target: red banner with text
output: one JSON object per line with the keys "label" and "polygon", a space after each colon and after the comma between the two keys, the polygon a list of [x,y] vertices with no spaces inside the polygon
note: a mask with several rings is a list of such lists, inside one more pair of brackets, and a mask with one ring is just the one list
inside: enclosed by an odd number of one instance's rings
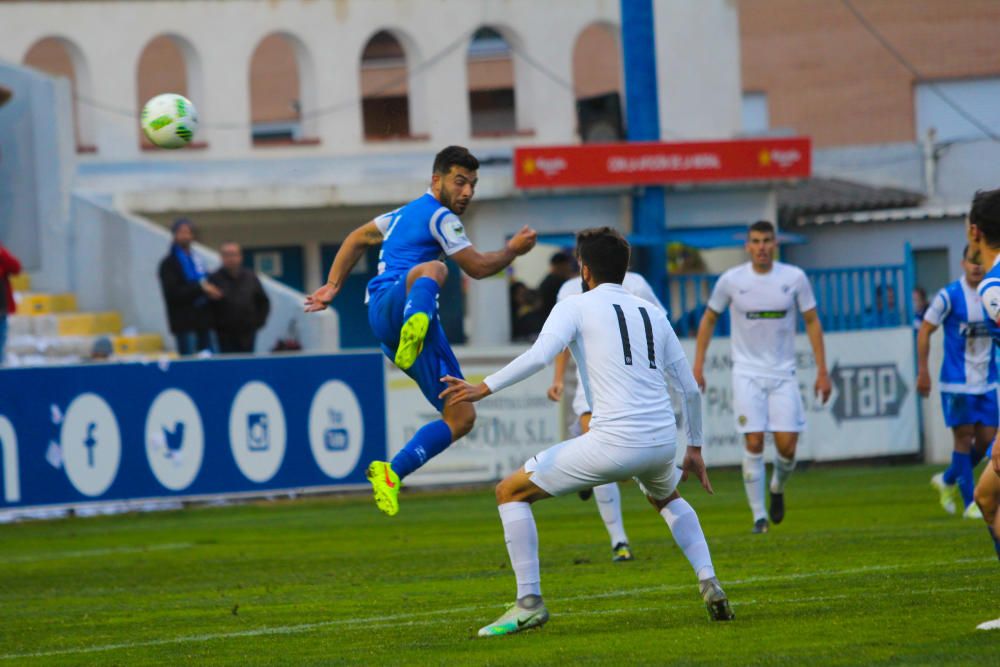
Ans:
{"label": "red banner with text", "polygon": [[516,148],[514,154],[515,185],[519,188],[538,188],[693,183],[806,178],[811,175],[811,144],[807,137],[670,143],[648,142],[528,147]]}

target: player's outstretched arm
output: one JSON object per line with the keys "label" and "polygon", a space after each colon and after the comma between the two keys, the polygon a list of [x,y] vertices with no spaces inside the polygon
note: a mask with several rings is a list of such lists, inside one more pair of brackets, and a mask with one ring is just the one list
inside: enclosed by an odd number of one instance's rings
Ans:
{"label": "player's outstretched arm", "polygon": [[547,391],[547,397],[554,402],[558,402],[562,397],[564,389],[564,380],[565,372],[570,354],[569,349],[565,349],[557,355],[554,362],[554,375],[552,383]]}
{"label": "player's outstretched arm", "polygon": [[822,327],[817,311],[813,308],[804,312],[803,317],[805,322],[806,332],[812,348],[817,369],[816,381],[814,387],[815,395],[820,398],[823,405],[828,401],[832,392],[832,385],[828,373],[825,356],[825,348]]}
{"label": "player's outstretched arm", "polygon": [[932,384],[928,366],[930,343],[930,337],[935,332],[938,327],[926,320],[921,323],[917,338],[917,356],[918,374],[916,386],[919,395],[925,397],[929,396]]}
{"label": "player's outstretched arm", "polygon": [[343,286],[344,282],[353,268],[369,247],[380,244],[383,239],[383,235],[374,221],[370,221],[350,233],[341,246],[336,255],[330,270],[327,283],[305,298],[305,312],[315,312],[323,310],[328,306]]}
{"label": "player's outstretched arm", "polygon": [[710,308],[706,308],[700,321],[696,338],[696,345],[695,358],[693,368],[693,375],[697,384],[701,391],[704,391],[706,385],[703,373],[704,363],[706,355],[718,318],[718,314]]}
{"label": "player's outstretched arm", "polygon": [[537,239],[537,232],[526,225],[508,241],[503,249],[496,251],[481,253],[472,245],[451,255],[465,273],[475,279],[481,279],[494,275],[511,264],[515,258],[528,252],[535,246]]}
{"label": "player's outstretched arm", "polygon": [[511,385],[521,381],[545,368],[555,358],[557,354],[565,349],[568,341],[560,336],[547,333],[544,329],[532,347],[478,385],[472,385],[462,380],[447,375],[440,379],[449,386],[439,394],[439,398],[444,399],[447,406],[462,402],[474,402]]}
{"label": "player's outstretched arm", "polygon": [[464,402],[476,402],[493,393],[484,381],[474,386],[462,379],[447,375],[439,380],[449,386],[439,394],[439,398],[444,400],[446,405],[453,405]]}

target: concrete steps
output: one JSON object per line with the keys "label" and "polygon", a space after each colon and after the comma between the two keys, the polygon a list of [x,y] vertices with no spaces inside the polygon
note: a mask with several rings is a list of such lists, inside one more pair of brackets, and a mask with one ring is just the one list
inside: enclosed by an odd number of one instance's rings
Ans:
{"label": "concrete steps", "polygon": [[111,340],[114,358],[140,355],[164,356],[163,338],[158,334],[143,333],[124,327],[121,314],[115,311],[101,312],[79,312],[75,295],[70,293],[32,292],[30,275],[22,274],[11,279],[17,306],[17,313],[8,317],[7,364],[12,365],[29,365],[75,363],[89,358],[97,340],[103,336]]}

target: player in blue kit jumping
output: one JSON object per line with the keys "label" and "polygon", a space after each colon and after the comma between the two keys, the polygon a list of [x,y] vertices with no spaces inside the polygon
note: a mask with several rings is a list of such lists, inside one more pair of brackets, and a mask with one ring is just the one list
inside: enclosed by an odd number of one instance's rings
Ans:
{"label": "player in blue kit jumping", "polygon": [[[991,335],[995,344],[1000,343],[1000,189],[989,191],[976,192],[969,214],[967,233],[970,247],[978,253],[980,261],[987,272],[977,289],[981,299]],[[975,490],[975,499],[987,524],[998,557],[1000,557],[1000,513],[997,508],[1000,501],[1000,448],[994,440],[991,459],[981,475]]]}
{"label": "player in blue kit jumping", "polygon": [[305,299],[306,312],[325,310],[340,290],[353,267],[370,246],[381,244],[377,276],[367,284],[368,321],[386,356],[415,381],[427,399],[443,416],[421,428],[391,462],[373,461],[365,473],[373,486],[376,505],[389,516],[397,514],[400,481],[467,433],[473,428],[476,412],[469,403],[445,406],[439,395],[446,387],[439,379],[445,376],[463,377],[438,317],[438,296],[448,274],[445,264],[440,260],[442,254],[452,258],[471,278],[482,279],[496,274],[535,246],[537,233],[526,225],[499,251],[481,253],[473,247],[458,216],[464,212],[475,194],[479,161],[464,147],[450,146],[436,154],[429,191],[405,206],[379,216],[350,233],[335,256],[326,284]]}
{"label": "player in blue kit jumping", "polygon": [[997,376],[994,348],[977,288],[983,278],[983,270],[976,253],[967,246],[964,250],[962,264],[964,276],[940,290],[927,309],[918,334],[918,367],[917,392],[926,397],[930,392],[931,382],[928,366],[930,336],[940,327],[944,329],[944,357],[940,372],[940,390],[945,423],[953,431],[954,445],[951,464],[945,472],[934,475],[930,483],[938,490],[942,507],[950,514],[956,513],[956,486],[961,495],[961,514],[967,518],[981,518],[980,511],[974,501],[974,470],[996,435],[998,421]]}

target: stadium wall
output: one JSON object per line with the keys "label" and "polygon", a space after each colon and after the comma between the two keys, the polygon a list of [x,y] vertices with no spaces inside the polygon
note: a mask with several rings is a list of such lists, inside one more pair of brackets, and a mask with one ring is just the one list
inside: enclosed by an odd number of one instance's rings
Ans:
{"label": "stadium wall", "polygon": [[63,261],[68,249],[68,240],[64,234],[69,219],[68,192],[75,169],[72,133],[72,100],[68,84],[25,68],[0,62],[0,83],[14,94],[9,102],[0,108],[0,240],[18,256],[26,270],[36,275],[38,288],[61,292],[68,288],[68,272]]}

